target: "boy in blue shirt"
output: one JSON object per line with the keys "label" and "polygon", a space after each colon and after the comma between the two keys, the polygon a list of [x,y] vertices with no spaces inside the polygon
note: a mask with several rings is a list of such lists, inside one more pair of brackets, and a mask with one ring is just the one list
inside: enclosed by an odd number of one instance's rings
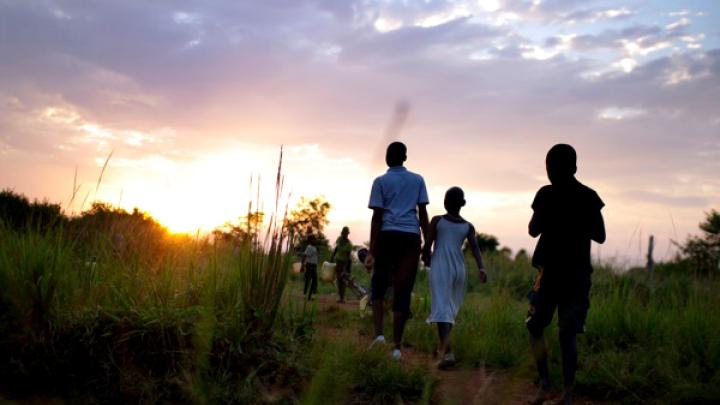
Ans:
{"label": "boy in blue shirt", "polygon": [[420,231],[426,238],[428,227],[428,217],[426,206],[429,202],[425,182],[421,176],[407,170],[403,165],[407,158],[407,148],[402,142],[393,142],[387,147],[386,162],[389,168],[387,172],[374,180],[368,207],[374,210],[371,224],[370,251],[365,262],[368,268],[374,267],[372,278],[372,306],[376,337],[373,344],[386,341],[383,334],[383,299],[391,282],[393,289],[393,336],[394,344],[393,357],[399,360],[401,356],[401,344],[405,323],[409,317],[411,295],[416,276],[421,248]]}

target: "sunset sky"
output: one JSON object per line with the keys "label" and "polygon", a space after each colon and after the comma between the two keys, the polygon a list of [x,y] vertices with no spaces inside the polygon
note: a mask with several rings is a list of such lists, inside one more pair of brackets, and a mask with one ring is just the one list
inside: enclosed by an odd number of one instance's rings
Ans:
{"label": "sunset sky", "polygon": [[[497,235],[501,243],[515,250],[535,245],[526,232],[534,192],[545,183],[544,154],[555,142],[574,144],[579,154],[579,179],[596,190],[604,200],[608,242],[593,253],[621,264],[639,263],[649,233],[658,239],[656,259],[670,258],[674,251],[669,239],[684,240],[712,207],[720,210],[720,1],[633,0],[615,1],[533,0],[419,1],[328,0],[106,1],[0,0],[0,187],[61,203],[70,213],[96,199],[148,211],[174,231],[208,230],[240,215],[247,209],[249,177],[260,174],[264,187],[263,198],[268,205],[280,144],[285,146],[286,189],[293,199],[324,195],[333,206],[328,233],[333,238],[344,224],[351,226],[353,242],[367,241],[371,211],[366,208],[372,179],[385,170],[382,161],[387,129],[398,103],[408,106],[407,120],[397,136],[409,146],[408,168],[423,175],[430,191],[430,214],[442,214],[442,193],[454,184],[466,189],[468,205],[463,213],[480,231]],[[76,166],[81,187],[73,205],[69,205]],[[114,151],[97,193],[95,187],[103,162]]]}

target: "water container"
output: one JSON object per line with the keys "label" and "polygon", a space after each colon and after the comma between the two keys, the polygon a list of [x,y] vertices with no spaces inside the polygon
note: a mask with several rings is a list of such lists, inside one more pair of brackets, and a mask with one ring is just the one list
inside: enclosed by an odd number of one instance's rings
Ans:
{"label": "water container", "polygon": [[322,265],[320,271],[319,277],[322,281],[330,283],[335,280],[336,272],[335,273],[336,264],[325,261]]}
{"label": "water container", "polygon": [[294,274],[298,274],[302,272],[302,263],[300,262],[296,262],[292,263],[292,271]]}

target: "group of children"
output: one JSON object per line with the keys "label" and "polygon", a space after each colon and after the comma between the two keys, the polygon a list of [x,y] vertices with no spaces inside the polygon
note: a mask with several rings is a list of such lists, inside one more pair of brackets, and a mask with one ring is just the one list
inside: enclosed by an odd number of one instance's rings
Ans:
{"label": "group of children", "polygon": [[[389,286],[393,287],[393,321],[394,339],[393,358],[400,359],[404,326],[410,315],[410,300],[420,256],[429,269],[431,310],[426,322],[436,324],[441,358],[437,366],[442,369],[452,367],[456,361],[450,345],[450,334],[464,296],[467,279],[463,246],[466,241],[477,267],[481,282],[488,282],[474,227],[459,214],[466,203],[463,190],[457,186],[447,189],[444,200],[445,214],[428,220],[426,206],[429,201],[422,177],[405,169],[406,146],[395,141],[387,149],[386,160],[389,170],[373,182],[369,206],[373,211],[369,252],[363,261],[368,270],[373,270],[371,296],[376,335],[373,345],[386,342],[383,333],[384,296]],[[571,403],[577,363],[576,333],[583,333],[588,308],[591,272],[590,241],[605,242],[605,231],[601,210],[604,204],[595,192],[575,179],[577,154],[570,145],[558,144],[551,148],[546,157],[546,171],[551,184],[543,187],[538,191],[532,204],[533,215],[529,225],[529,234],[533,237],[540,237],[533,256],[533,264],[539,271],[529,296],[530,304],[526,322],[539,375],[540,390],[531,403],[542,403],[549,398],[550,386],[546,348],[543,332],[558,310],[560,343],[562,354],[564,388],[563,403]],[[332,257],[338,257],[338,283],[340,302],[344,301],[344,282],[349,274],[351,245],[347,239],[348,229],[344,228]],[[317,251],[309,247],[304,256],[316,259]],[[308,283],[306,273],[306,294],[309,286],[311,295],[316,284]],[[421,232],[426,242],[421,249]]]}

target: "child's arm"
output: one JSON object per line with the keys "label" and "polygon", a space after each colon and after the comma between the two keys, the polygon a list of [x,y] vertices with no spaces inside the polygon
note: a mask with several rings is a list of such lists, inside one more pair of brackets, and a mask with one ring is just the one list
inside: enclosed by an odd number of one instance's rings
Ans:
{"label": "child's arm", "polygon": [[431,266],[431,260],[432,246],[436,237],[437,227],[438,220],[442,217],[438,216],[432,217],[432,219],[428,227],[427,226],[428,231],[425,236],[426,236],[426,240],[422,252],[422,258],[423,262],[427,267]]}
{"label": "child's arm", "polygon": [[467,240],[470,248],[479,270],[479,277],[481,282],[483,283],[487,282],[487,274],[486,274],[482,257],[477,241],[475,229],[471,223],[469,229],[467,236]]}
{"label": "child's arm", "polygon": [[543,186],[537,193],[533,201],[532,205],[533,211],[533,215],[530,221],[528,228],[530,236],[534,238],[540,235],[544,230],[545,215],[543,215],[544,211],[545,202],[547,199],[547,188]]}
{"label": "child's arm", "polygon": [[534,212],[528,227],[530,236],[535,237],[539,236],[542,232],[541,220],[541,216],[537,211],[535,212]]}
{"label": "child's arm", "polygon": [[419,223],[426,245],[429,237],[429,226],[427,208],[427,204],[418,204],[418,211]]}
{"label": "child's arm", "polygon": [[593,215],[591,219],[591,229],[590,238],[596,242],[601,244],[605,242],[606,238],[606,233],[604,224],[604,220],[601,212],[598,209]]}
{"label": "child's arm", "polygon": [[365,261],[365,266],[368,271],[372,269],[374,265],[375,259],[376,254],[377,256],[377,243],[382,225],[382,223],[384,212],[384,208],[373,207],[373,214],[371,222],[370,241],[369,251]]}
{"label": "child's arm", "polygon": [[308,250],[310,245],[308,245],[301,255],[302,257],[301,264],[302,262],[302,267],[304,270],[306,262],[308,254]]}

